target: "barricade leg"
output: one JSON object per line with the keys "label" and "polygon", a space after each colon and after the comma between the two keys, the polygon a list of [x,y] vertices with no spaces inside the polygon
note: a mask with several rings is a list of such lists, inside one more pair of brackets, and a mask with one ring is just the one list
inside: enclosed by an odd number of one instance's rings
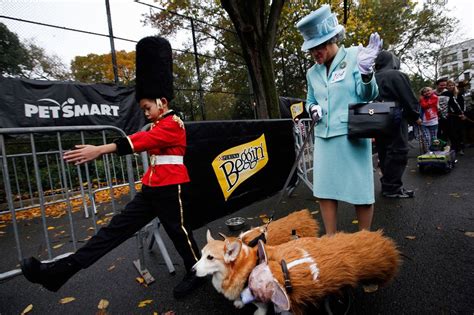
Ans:
{"label": "barricade leg", "polygon": [[144,280],[147,285],[148,285],[154,282],[155,280],[146,267],[145,263],[143,247],[143,242],[146,235],[146,227],[136,233],[136,238],[138,247],[139,257],[138,259],[133,261],[133,263],[135,266],[137,270]]}
{"label": "barricade leg", "polygon": [[164,259],[170,274],[175,274],[175,269],[165,245],[162,239],[159,231],[161,224],[158,218],[155,218],[153,222],[153,232],[149,245],[148,249],[151,250],[155,241],[156,241],[157,244],[160,250],[161,254]]}

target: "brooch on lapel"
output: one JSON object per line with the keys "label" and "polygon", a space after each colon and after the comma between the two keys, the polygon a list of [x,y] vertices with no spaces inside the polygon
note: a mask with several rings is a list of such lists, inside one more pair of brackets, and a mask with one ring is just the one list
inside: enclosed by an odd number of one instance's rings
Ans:
{"label": "brooch on lapel", "polygon": [[341,62],[339,67],[342,69],[344,69],[346,67],[346,63],[347,62],[343,61]]}

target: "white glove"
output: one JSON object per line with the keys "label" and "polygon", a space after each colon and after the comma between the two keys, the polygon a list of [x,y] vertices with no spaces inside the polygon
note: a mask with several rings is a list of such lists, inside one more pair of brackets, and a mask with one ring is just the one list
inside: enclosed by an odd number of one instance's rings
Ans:
{"label": "white glove", "polygon": [[317,122],[321,120],[322,116],[322,109],[320,105],[312,105],[310,108],[310,113],[311,119],[315,122]]}
{"label": "white glove", "polygon": [[377,32],[371,34],[367,47],[363,47],[362,45],[359,45],[358,50],[357,62],[360,73],[365,75],[369,74],[373,72],[373,67],[376,58],[379,53],[382,49],[383,41]]}

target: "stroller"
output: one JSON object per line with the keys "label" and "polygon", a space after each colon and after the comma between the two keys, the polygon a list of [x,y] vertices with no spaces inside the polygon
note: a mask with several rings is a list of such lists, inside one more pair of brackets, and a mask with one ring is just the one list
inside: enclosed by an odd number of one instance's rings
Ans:
{"label": "stroller", "polygon": [[429,170],[438,170],[447,173],[451,171],[454,168],[456,161],[457,163],[455,150],[451,150],[449,145],[444,141],[440,139],[434,139],[431,145],[426,153],[426,145],[424,142],[423,136],[421,131],[421,127],[418,126],[418,138],[420,145],[420,154],[417,158],[417,165],[420,172],[423,173]]}

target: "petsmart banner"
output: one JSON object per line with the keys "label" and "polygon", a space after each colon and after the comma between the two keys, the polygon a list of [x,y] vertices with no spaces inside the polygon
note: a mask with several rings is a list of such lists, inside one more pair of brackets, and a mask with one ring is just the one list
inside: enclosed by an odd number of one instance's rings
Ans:
{"label": "petsmart banner", "polygon": [[[189,171],[191,182],[184,190],[185,199],[189,202],[187,206],[187,216],[191,217],[191,224],[196,228],[276,193],[281,190],[295,160],[293,129],[293,123],[291,119],[279,120],[223,121],[186,122],[187,142],[187,149],[184,161]],[[271,209],[262,209],[262,213],[271,211]]]}
{"label": "petsmart banner", "polygon": [[136,103],[133,88],[104,84],[86,84],[70,82],[48,81],[8,78],[0,78],[0,128],[56,126],[87,125],[113,125],[123,130],[128,134],[138,131],[146,123],[146,119]]}

